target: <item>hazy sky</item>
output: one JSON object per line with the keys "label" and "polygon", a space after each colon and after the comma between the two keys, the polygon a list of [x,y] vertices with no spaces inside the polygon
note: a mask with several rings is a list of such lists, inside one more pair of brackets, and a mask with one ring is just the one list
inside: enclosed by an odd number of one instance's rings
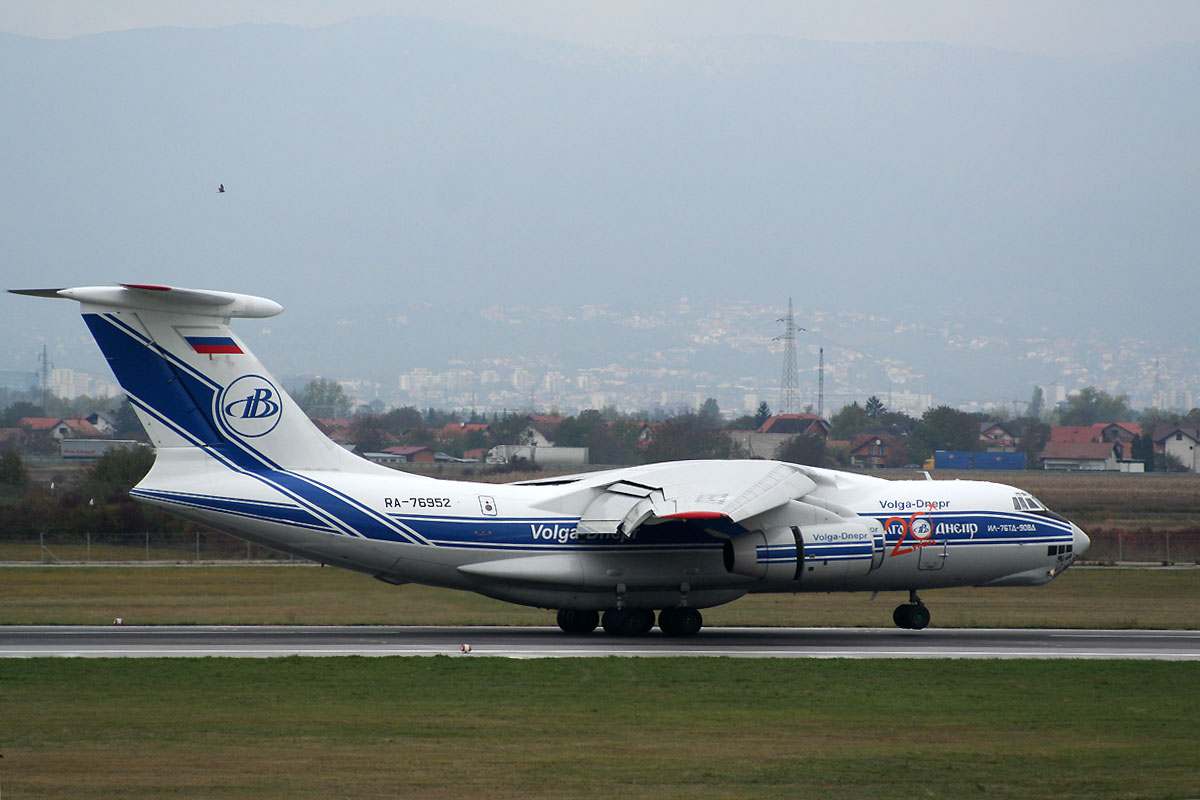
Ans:
{"label": "hazy sky", "polygon": [[773,34],[806,39],[865,42],[915,41],[987,46],[1005,50],[1060,55],[1082,55],[1134,51],[1171,43],[1200,41],[1200,2],[1185,0],[844,0],[837,2],[801,2],[797,0],[589,0],[580,3],[557,0],[462,0],[454,3],[423,0],[159,0],[0,0],[0,31],[38,37],[61,38],[108,31],[161,26],[210,27],[252,22],[320,26],[363,15],[404,15],[468,24],[488,29],[603,47],[624,47],[655,40],[726,34]]}
{"label": "hazy sky", "polygon": [[[0,196],[0,288],[127,281],[207,287],[269,296],[289,309],[261,335],[260,354],[280,372],[393,381],[399,372],[469,358],[582,367],[626,361],[777,381],[778,358],[754,344],[776,335],[778,310],[759,318],[715,313],[740,303],[781,310],[793,295],[803,316],[883,311],[888,334],[826,332],[843,348],[872,353],[871,364],[826,362],[850,392],[912,389],[968,399],[1027,396],[1032,383],[1096,384],[1113,393],[1199,384],[1191,298],[1200,294],[1200,161],[1200,2],[984,2],[848,0],[819,6],[778,0],[607,2],[374,0],[237,2],[218,0],[0,1],[0,117],[0,185],[21,188]],[[44,343],[54,364],[100,375],[106,368],[73,312],[0,294],[0,368],[34,369]],[[714,315],[701,356],[691,327],[596,326],[588,314],[570,335],[560,321],[585,302],[637,314]],[[1019,335],[1096,346],[1066,364],[1062,345],[979,351]]]}

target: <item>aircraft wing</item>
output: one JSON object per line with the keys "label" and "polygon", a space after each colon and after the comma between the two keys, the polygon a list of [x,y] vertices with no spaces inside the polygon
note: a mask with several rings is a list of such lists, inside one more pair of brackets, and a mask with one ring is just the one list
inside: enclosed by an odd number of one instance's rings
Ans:
{"label": "aircraft wing", "polygon": [[818,485],[799,466],[773,461],[700,461],[671,463],[621,470],[618,479],[608,483],[584,510],[578,528],[580,538],[619,534],[629,538],[642,525],[659,521],[677,519],[687,520],[722,519],[737,523],[805,495]]}

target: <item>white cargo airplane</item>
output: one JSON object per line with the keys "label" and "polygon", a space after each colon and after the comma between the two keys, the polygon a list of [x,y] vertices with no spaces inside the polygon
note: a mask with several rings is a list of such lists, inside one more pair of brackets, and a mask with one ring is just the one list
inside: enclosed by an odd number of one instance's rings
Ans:
{"label": "white cargo airplane", "polygon": [[365,573],[392,584],[411,582],[471,591],[510,602],[558,610],[557,624],[568,633],[645,634],[656,624],[666,636],[691,636],[703,625],[700,611],[754,593],[909,590],[909,602],[896,608],[892,618],[900,628],[924,629],[931,617],[916,590],[961,586],[1028,586],[1046,583],[1070,566],[1090,544],[1084,532],[1024,491],[985,481],[895,481],[774,461],[690,461],[663,463],[502,485],[438,480],[399,472],[359,458],[324,437],[228,326],[232,317],[269,317],[283,310],[272,300],[240,294],[149,285],[12,291],[80,301],[83,317],[157,449],[152,470],[130,493],[139,500],[277,551]]}

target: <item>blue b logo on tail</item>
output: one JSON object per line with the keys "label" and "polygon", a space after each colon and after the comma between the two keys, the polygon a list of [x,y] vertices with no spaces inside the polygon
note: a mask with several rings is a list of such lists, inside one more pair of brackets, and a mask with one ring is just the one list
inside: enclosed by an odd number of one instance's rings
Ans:
{"label": "blue b logo on tail", "polygon": [[235,380],[221,393],[219,404],[221,419],[225,426],[241,436],[250,438],[259,437],[271,432],[280,421],[282,405],[280,391],[262,376],[248,375]]}

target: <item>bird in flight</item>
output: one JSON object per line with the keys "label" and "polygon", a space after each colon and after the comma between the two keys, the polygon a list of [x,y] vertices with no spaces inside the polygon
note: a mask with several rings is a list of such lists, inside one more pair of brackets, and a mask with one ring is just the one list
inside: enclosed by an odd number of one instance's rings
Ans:
{"label": "bird in flight", "polygon": [[224,183],[220,184],[218,188],[217,193],[225,193],[225,188],[223,184]]}

